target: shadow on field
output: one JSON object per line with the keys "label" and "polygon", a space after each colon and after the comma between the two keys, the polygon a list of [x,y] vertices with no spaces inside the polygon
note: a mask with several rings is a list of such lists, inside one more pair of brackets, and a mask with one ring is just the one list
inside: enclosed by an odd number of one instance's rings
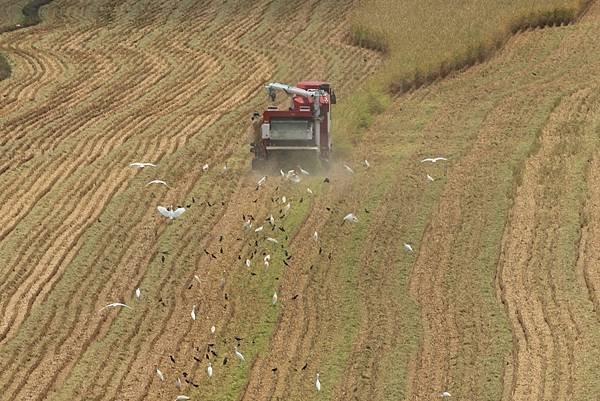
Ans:
{"label": "shadow on field", "polygon": [[[23,18],[20,22],[13,25],[4,26],[0,26],[0,34],[36,25],[41,22],[39,14],[39,8],[52,2],[52,0],[31,0],[22,9]],[[11,74],[11,68],[5,56],[0,53],[0,81],[9,78]]]}

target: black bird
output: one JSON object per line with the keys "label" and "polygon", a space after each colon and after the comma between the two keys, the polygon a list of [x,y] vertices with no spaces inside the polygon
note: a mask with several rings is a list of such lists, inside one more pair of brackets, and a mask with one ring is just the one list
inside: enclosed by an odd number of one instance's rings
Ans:
{"label": "black bird", "polygon": [[322,247],[319,247],[319,256],[322,252]]}
{"label": "black bird", "polygon": [[161,260],[163,264],[165,261],[165,256],[163,255],[161,255]]}
{"label": "black bird", "polygon": [[368,209],[367,211],[366,207],[364,210],[366,213],[370,213]]}
{"label": "black bird", "polygon": [[218,259],[217,258],[214,253],[211,253],[211,257],[214,259]]}
{"label": "black bird", "polygon": [[208,255],[210,254],[205,248],[204,251],[207,256]]}
{"label": "black bird", "polygon": [[209,201],[206,201],[207,205],[210,207],[212,207],[213,203],[212,205]]}
{"label": "black bird", "polygon": [[192,208],[190,207],[193,205],[189,204],[185,206],[188,208]]}
{"label": "black bird", "polygon": [[214,350],[210,350],[211,354],[212,354],[216,357],[218,357],[218,355]]}
{"label": "black bird", "polygon": [[300,198],[299,203],[302,203],[303,201],[303,197],[301,197],[301,200]]}
{"label": "black bird", "polygon": [[297,294],[293,296],[292,299],[293,300],[297,299],[299,295]]}
{"label": "black bird", "polygon": [[189,285],[188,290],[192,288],[193,287],[193,283]]}
{"label": "black bird", "polygon": [[171,355],[170,354],[170,358],[172,362],[172,363],[176,363],[176,362],[173,356]]}
{"label": "black bird", "polygon": [[238,341],[242,341],[243,339],[243,338],[235,336],[234,338]]}
{"label": "black bird", "polygon": [[301,369],[301,370],[305,370],[307,368],[308,364],[309,363],[305,363],[305,364]]}
{"label": "black bird", "polygon": [[226,292],[224,296],[225,300],[226,300],[230,299],[229,298],[227,293]]}
{"label": "black bird", "polygon": [[325,178],[323,182],[325,183],[329,183],[330,182],[329,178]]}
{"label": "black bird", "polygon": [[222,242],[224,237],[222,236],[224,235],[220,235],[219,240],[219,242]]}
{"label": "black bird", "polygon": [[283,260],[284,265],[288,266],[289,268],[289,265],[286,260]]}
{"label": "black bird", "polygon": [[223,254],[224,252],[223,253],[223,249],[221,246],[220,251],[220,253]]}
{"label": "black bird", "polygon": [[195,356],[193,356],[194,360],[198,361],[196,362],[201,362],[201,359]]}
{"label": "black bird", "polygon": [[192,197],[192,203],[195,203],[195,199],[196,198]]}
{"label": "black bird", "polygon": [[228,360],[226,356],[223,361],[223,365],[226,365]]}
{"label": "black bird", "polygon": [[277,367],[270,369],[274,372],[278,371],[277,370]]}

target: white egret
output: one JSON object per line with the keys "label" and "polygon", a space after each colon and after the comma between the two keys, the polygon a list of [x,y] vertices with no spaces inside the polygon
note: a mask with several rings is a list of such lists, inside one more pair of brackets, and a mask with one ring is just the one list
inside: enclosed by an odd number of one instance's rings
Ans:
{"label": "white egret", "polygon": [[321,385],[319,377],[320,376],[318,372],[316,375],[316,377],[315,386],[318,392],[319,391],[321,390]]}
{"label": "white egret", "polygon": [[245,264],[248,268],[251,267],[251,261],[250,259],[246,259]]}
{"label": "white egret", "polygon": [[207,163],[202,166],[202,170],[205,172],[208,171],[209,167],[208,163]]}
{"label": "white egret", "polygon": [[134,309],[123,303],[111,303],[101,308],[98,312],[99,312],[107,308],[118,307],[125,307],[130,309]]}
{"label": "white egret", "polygon": [[430,162],[435,163],[441,160],[446,161],[449,159],[442,157],[436,157],[432,158],[426,158],[422,160],[421,159],[421,163],[426,162]]}
{"label": "white egret", "polygon": [[244,229],[249,230],[252,228],[252,223],[251,219],[248,219],[244,224],[244,226],[243,224]]}
{"label": "white egret", "polygon": [[178,376],[175,382],[175,385],[177,389],[180,389],[182,384],[180,379]]}
{"label": "white egret", "polygon": [[301,173],[305,175],[310,175],[310,173],[302,168],[300,166],[299,168]]}
{"label": "white egret", "polygon": [[291,207],[291,203],[289,201],[286,206],[283,207],[283,212],[284,214],[288,212],[289,211]]}
{"label": "white egret", "polygon": [[207,370],[208,377],[211,378],[213,374],[213,371],[211,363],[209,361],[208,365]]}
{"label": "white egret", "polygon": [[427,175],[427,180],[431,182],[435,181],[433,177],[428,174]]}
{"label": "white egret", "polygon": [[263,226],[261,226],[257,228],[253,231],[255,231],[257,233],[263,230]]}
{"label": "white egret", "polygon": [[443,391],[445,392],[441,393],[441,397],[446,398],[452,397],[451,396],[451,394],[447,391]]}
{"label": "white egret", "polygon": [[179,395],[176,397],[176,401],[185,401],[190,400],[190,397],[183,395]]}
{"label": "white egret", "polygon": [[345,221],[347,221],[353,223],[357,223],[358,221],[358,217],[352,213],[348,213],[343,219]]}
{"label": "white egret", "polygon": [[404,247],[405,251],[409,252],[413,252],[413,249],[411,245],[407,243],[404,243]]}
{"label": "white egret", "polygon": [[259,187],[266,182],[266,178],[268,177],[264,176],[257,182],[257,184]]}
{"label": "white egret", "polygon": [[194,279],[199,283],[201,284],[202,282],[198,275],[194,275]]}
{"label": "white egret", "polygon": [[313,235],[313,238],[315,242],[318,242],[318,234],[316,230]]}
{"label": "white egret", "polygon": [[161,180],[153,180],[149,182],[145,185],[148,186],[154,184],[158,184],[166,186],[167,188],[171,188],[170,187],[165,181]]}
{"label": "white egret", "polygon": [[270,225],[271,224],[273,227],[274,225],[274,220],[275,222],[273,215],[271,214],[268,219]]}
{"label": "white egret", "polygon": [[161,381],[164,381],[165,380],[165,376],[164,375],[160,370],[161,369],[156,368],[156,371],[157,375]]}
{"label": "white egret", "polygon": [[302,180],[300,178],[297,174],[293,173],[295,174],[292,174],[289,178],[292,182],[297,183],[298,183]]}
{"label": "white egret", "polygon": [[141,292],[140,288],[137,288],[135,291],[135,295],[138,300],[141,298]]}
{"label": "white egret", "polygon": [[211,332],[211,334],[215,334],[216,329],[217,328],[213,325],[210,330]]}
{"label": "white egret", "polygon": [[310,194],[313,194],[313,191],[309,188],[307,188],[307,192]]}
{"label": "white egret", "polygon": [[369,168],[370,166],[370,162],[369,164],[368,160],[365,159],[363,163],[364,164],[366,168]]}
{"label": "white egret", "polygon": [[282,199],[282,203],[286,203],[286,199],[287,200],[285,196],[282,196],[281,201]]}
{"label": "white egret", "polygon": [[167,208],[162,206],[158,206],[157,209],[161,215],[162,215],[172,220],[182,215],[186,210],[185,208],[178,208],[175,210],[171,210]]}
{"label": "white egret", "polygon": [[344,164],[344,166],[346,169],[348,171],[353,174],[354,172],[352,168],[346,164]]}
{"label": "white egret", "polygon": [[234,349],[236,357],[242,361],[245,361],[245,359],[242,353],[238,351],[238,349],[236,345]]}
{"label": "white egret", "polygon": [[196,315],[195,311],[196,305],[193,305],[193,307],[191,313],[192,320],[196,321],[194,320],[196,320]]}
{"label": "white egret", "polygon": [[278,297],[276,292],[275,291],[272,297],[272,305],[275,305],[277,303]]}
{"label": "white egret", "polygon": [[285,177],[285,174],[282,169],[280,169],[280,173],[282,177]]}
{"label": "white egret", "polygon": [[278,240],[274,238],[270,237],[267,237],[266,240],[273,243],[278,243]]}
{"label": "white egret", "polygon": [[156,167],[156,164],[151,163],[139,162],[133,162],[135,163],[130,163],[129,166],[139,168],[152,167]]}

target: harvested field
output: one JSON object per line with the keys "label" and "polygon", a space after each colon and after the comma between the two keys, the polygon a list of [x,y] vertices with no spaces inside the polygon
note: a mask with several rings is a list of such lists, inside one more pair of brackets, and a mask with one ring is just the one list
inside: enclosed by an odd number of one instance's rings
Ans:
{"label": "harvested field", "polygon": [[[273,80],[291,83],[316,76],[333,82],[341,100],[381,68],[384,55],[346,43],[349,20],[358,3],[346,0],[297,2],[98,1],[56,0],[41,10],[42,24],[0,34],[0,52],[9,58],[13,75],[0,83],[0,182],[3,186],[0,224],[0,400],[159,400],[185,394],[195,399],[242,400],[409,400],[436,399],[447,389],[457,400],[596,400],[600,387],[595,368],[600,340],[597,213],[600,200],[598,167],[600,6],[596,1],[576,24],[524,31],[514,36],[488,61],[397,98],[365,131],[343,161],[356,171],[352,175],[336,162],[327,174],[331,183],[312,175],[295,184],[273,176],[257,189],[258,176],[249,172],[247,134],[249,113],[264,107],[263,83]],[[169,223],[156,212],[156,205],[183,205],[188,209],[182,217]],[[272,213],[277,226],[264,224],[266,235],[242,229],[247,216],[255,216],[257,226]],[[138,170],[127,166],[134,161],[154,162],[158,167]],[[360,218],[356,225],[342,224],[342,217],[352,211]],[[281,217],[282,195],[293,203],[289,215]],[[133,308],[99,310],[110,302],[124,302]],[[420,163],[421,158],[444,155],[448,162]],[[145,185],[151,179],[164,179],[171,188]],[[323,390],[318,394],[313,381],[319,372]],[[247,361],[237,361],[233,351],[236,344]],[[266,252],[273,257],[269,268],[262,264]],[[277,305],[270,304],[274,290],[280,295]],[[209,359],[215,376],[205,375]],[[413,244],[414,252],[406,252],[403,243]],[[166,377],[163,383],[155,372],[158,367]]]}

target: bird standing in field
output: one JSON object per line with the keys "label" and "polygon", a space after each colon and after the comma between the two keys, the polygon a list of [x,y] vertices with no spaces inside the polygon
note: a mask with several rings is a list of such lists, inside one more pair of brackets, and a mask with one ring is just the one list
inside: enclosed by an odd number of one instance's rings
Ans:
{"label": "bird standing in field", "polygon": [[234,349],[234,350],[236,357],[242,361],[245,361],[245,359],[242,353],[238,351],[238,349],[236,345]]}
{"label": "bird standing in field", "polygon": [[99,312],[107,308],[119,307],[123,307],[131,309],[134,309],[123,303],[112,303],[105,306],[98,311]]}
{"label": "bird standing in field", "polygon": [[190,400],[190,397],[183,395],[179,395],[176,397],[176,401],[185,401]]}
{"label": "bird standing in field", "polygon": [[140,301],[141,296],[141,292],[140,288],[137,288],[135,291],[135,295],[138,301],[139,299]]}
{"label": "bird standing in field", "polygon": [[447,391],[443,391],[445,392],[441,393],[441,397],[446,398],[452,397],[451,396],[451,394]]}
{"label": "bird standing in field", "polygon": [[215,334],[216,329],[217,328],[213,325],[210,330],[211,332],[211,334]]}
{"label": "bird standing in field", "polygon": [[274,238],[270,237],[266,237],[266,241],[268,241],[274,243],[278,243],[278,240]]}
{"label": "bird standing in field", "polygon": [[365,159],[363,163],[366,168],[369,168],[370,166],[370,162],[369,164],[368,160]]}
{"label": "bird standing in field", "polygon": [[352,174],[354,173],[353,169],[349,166],[346,164],[344,164],[345,169]]}
{"label": "bird standing in field", "polygon": [[275,291],[272,297],[272,305],[275,305],[277,303],[278,297],[276,292]]}
{"label": "bird standing in field", "polygon": [[135,163],[130,163],[129,166],[137,168],[142,168],[142,169],[146,167],[156,167],[156,164],[151,163],[139,162],[133,162]]}
{"label": "bird standing in field", "polygon": [[194,322],[196,319],[196,315],[195,311],[196,305],[193,305],[193,307],[191,313],[191,317]]}
{"label": "bird standing in field", "polygon": [[182,215],[186,210],[185,208],[178,208],[175,210],[171,210],[167,208],[162,206],[158,206],[157,209],[161,215],[162,215],[172,220]]}
{"label": "bird standing in field", "polygon": [[444,157],[436,157],[432,158],[426,158],[422,160],[421,159],[421,163],[426,162],[430,162],[435,163],[438,161],[447,161],[448,159]]}
{"label": "bird standing in field", "polygon": [[148,186],[154,184],[158,184],[166,186],[168,188],[170,188],[168,184],[165,181],[161,180],[153,180],[149,182],[145,185]]}
{"label": "bird standing in field", "polygon": [[213,374],[213,369],[211,363],[209,362],[207,369],[207,373],[209,378],[211,378]]}
{"label": "bird standing in field", "polygon": [[160,370],[161,369],[156,368],[156,371],[157,375],[161,381],[164,381],[165,380],[165,376],[164,375]]}
{"label": "bird standing in field", "polygon": [[208,163],[207,163],[203,165],[202,169],[204,172],[208,171],[209,167]]}
{"label": "bird standing in field", "polygon": [[310,194],[313,194],[313,190],[312,192],[311,188],[307,188],[307,192]]}
{"label": "bird standing in field", "polygon": [[317,231],[314,231],[313,238],[315,242],[318,242],[318,237],[319,239]]}
{"label": "bird standing in field", "polygon": [[431,182],[435,181],[433,177],[428,174],[427,175],[427,180]]}
{"label": "bird standing in field", "polygon": [[408,252],[412,253],[413,251],[413,249],[411,245],[407,243],[404,243],[404,248],[406,252]]}
{"label": "bird standing in field", "polygon": [[319,391],[321,390],[321,385],[319,377],[320,377],[319,373],[317,373],[316,376],[315,386],[318,392]]}
{"label": "bird standing in field", "polygon": [[263,176],[257,183],[258,187],[259,187],[266,182],[266,176]]}
{"label": "bird standing in field", "polygon": [[298,166],[301,173],[305,175],[310,175],[308,171],[305,170],[299,166]]}
{"label": "bird standing in field", "polygon": [[182,384],[180,379],[178,376],[175,382],[175,385],[177,389],[180,389]]}

